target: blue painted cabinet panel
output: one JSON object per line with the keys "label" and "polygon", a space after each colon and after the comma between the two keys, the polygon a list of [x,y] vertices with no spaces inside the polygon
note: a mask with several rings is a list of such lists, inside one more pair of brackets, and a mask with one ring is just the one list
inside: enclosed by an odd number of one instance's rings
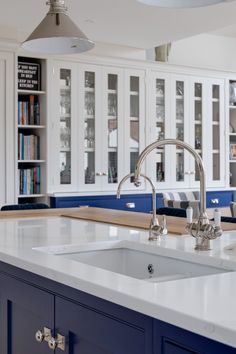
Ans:
{"label": "blue painted cabinet panel", "polygon": [[[116,199],[116,195],[89,196],[65,197],[50,197],[50,203],[51,207],[56,208],[65,208],[85,206],[105,208],[149,213],[152,209],[152,197],[150,193],[143,194],[131,194],[121,195],[121,199]],[[207,208],[228,207],[231,201],[234,201],[234,191],[228,190],[230,191],[208,191],[206,197],[206,204]],[[163,197],[162,193],[157,193],[157,208],[163,207]],[[131,209],[127,208],[127,203],[134,203],[135,207]]]}
{"label": "blue painted cabinet panel", "polygon": [[207,194],[206,203],[206,207],[209,208],[225,207],[229,207],[230,203],[230,202],[234,201],[234,191],[208,191]]}
{"label": "blue painted cabinet panel", "polygon": [[53,295],[10,277],[0,274],[0,354],[49,354],[52,352],[49,348],[46,342],[42,343],[38,343],[35,338],[35,334],[38,330],[42,330],[44,326],[50,328],[54,328],[54,299]]}
{"label": "blue painted cabinet panel", "polygon": [[[38,343],[35,339],[36,331],[46,326],[51,329],[54,338],[58,333],[66,337],[66,343],[65,354],[236,354],[236,349],[163,322],[109,302],[22,270],[0,262],[0,354],[46,354],[53,353],[46,342]],[[59,348],[55,353],[63,353]]]}
{"label": "blue painted cabinet panel", "polygon": [[[49,354],[53,352],[45,341],[41,343],[37,342],[35,338],[35,333],[45,327],[50,328],[55,339],[58,333],[66,337],[66,342],[65,354],[153,354],[152,333],[152,319],[148,317],[88,295],[87,296],[91,298],[84,304],[80,302],[86,294],[76,291],[76,296],[74,291],[69,288],[66,289],[67,297],[71,295],[73,299],[66,299],[63,293],[63,298],[59,295],[52,292],[52,288],[45,290],[45,282],[43,285],[38,282],[37,275],[34,279],[38,286],[28,285],[28,279],[22,277],[22,281],[12,276],[8,276],[0,273],[0,354]],[[62,353],[59,349],[54,352]],[[54,283],[49,281],[47,284]]]}
{"label": "blue painted cabinet panel", "polygon": [[180,328],[158,320],[154,320],[154,353],[157,354],[236,354],[236,349],[218,342],[209,339],[204,337]]}
{"label": "blue painted cabinet panel", "polygon": [[[138,212],[144,212],[149,213],[152,209],[152,198],[151,194],[130,194],[126,195],[121,195],[121,199],[117,199],[115,195],[91,196],[67,197],[50,197],[50,203],[51,207],[56,208],[65,208],[85,206],[105,208],[121,210],[133,211]],[[157,207],[163,207],[163,198],[161,193],[157,193]],[[134,208],[128,208],[126,203],[134,203]]]}
{"label": "blue painted cabinet panel", "polygon": [[[102,354],[106,353],[113,354],[152,354],[151,347],[151,325],[148,329],[149,333],[145,333],[145,329],[136,326],[130,322],[121,321],[118,319],[113,317],[108,314],[99,312],[57,297],[55,307],[56,311],[55,318],[57,331],[61,334],[66,335],[68,339],[67,344],[67,353],[80,354]],[[149,341],[147,340],[149,334]]]}

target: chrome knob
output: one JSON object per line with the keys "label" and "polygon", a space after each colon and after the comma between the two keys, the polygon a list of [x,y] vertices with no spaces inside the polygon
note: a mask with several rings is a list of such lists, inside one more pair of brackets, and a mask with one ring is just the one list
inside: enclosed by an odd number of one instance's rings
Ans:
{"label": "chrome knob", "polygon": [[97,171],[96,176],[103,176],[103,172],[98,172]]}
{"label": "chrome knob", "polygon": [[37,342],[42,343],[44,341],[48,342],[51,338],[51,329],[50,329],[46,327],[44,327],[42,331],[40,330],[38,330],[35,334],[35,338]]}
{"label": "chrome knob", "polygon": [[40,330],[38,330],[35,334],[35,338],[37,342],[42,343],[44,339],[44,333]]}
{"label": "chrome knob", "polygon": [[48,345],[50,349],[55,350],[57,346],[57,340],[53,337],[48,341]]}
{"label": "chrome knob", "polygon": [[57,338],[51,337],[49,341],[48,340],[48,345],[50,349],[54,350],[58,348],[59,349],[63,351],[65,351],[65,337],[59,334],[57,334]]}

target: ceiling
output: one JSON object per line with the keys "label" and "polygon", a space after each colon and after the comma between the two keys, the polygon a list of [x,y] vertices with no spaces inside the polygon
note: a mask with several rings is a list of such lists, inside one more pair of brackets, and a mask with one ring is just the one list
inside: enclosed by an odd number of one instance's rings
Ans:
{"label": "ceiling", "polygon": [[[216,31],[216,34],[229,35],[218,29],[230,26],[231,30],[229,30],[230,35],[236,36],[236,1],[228,2],[223,4],[193,9],[164,9],[142,5],[135,0],[66,0],[70,16],[85,33],[90,38],[95,41],[129,46],[139,48],[150,48],[162,44],[202,33]],[[13,28],[20,32],[29,33],[35,28],[45,15],[48,9],[45,4],[46,0],[8,0],[1,3],[0,20],[0,27],[4,27]]]}

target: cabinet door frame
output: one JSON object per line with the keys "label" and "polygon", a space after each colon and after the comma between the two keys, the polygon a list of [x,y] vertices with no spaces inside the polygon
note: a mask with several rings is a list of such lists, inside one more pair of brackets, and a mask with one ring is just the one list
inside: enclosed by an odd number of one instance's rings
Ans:
{"label": "cabinet door frame", "polygon": [[[54,191],[63,192],[71,192],[76,191],[78,187],[77,182],[77,123],[78,112],[77,107],[77,67],[76,63],[65,62],[58,60],[54,60],[52,63],[52,83],[50,93],[53,102],[49,120],[50,120],[48,132],[50,131],[49,141],[50,161],[50,189]],[[60,94],[59,90],[60,86],[60,69],[67,69],[71,71],[71,184],[60,184],[60,111],[59,113],[60,105]]]}
{"label": "cabinet door frame", "polygon": [[[101,191],[112,191],[116,190],[119,182],[124,176],[124,160],[123,162],[125,141],[123,134],[124,116],[124,69],[117,67],[106,67],[108,66],[102,68],[102,85],[101,85],[103,94],[102,101],[102,114],[101,131],[101,171],[104,176],[100,176],[101,180]],[[117,121],[118,125],[117,130],[117,173],[117,183],[109,183],[108,180],[108,121],[108,74],[117,75],[118,80],[117,93]],[[107,142],[105,144],[105,138]]]}
{"label": "cabinet door frame", "polygon": [[[190,139],[189,141],[191,146],[195,149],[195,84],[200,83],[202,86],[202,101],[201,99],[202,105],[202,143],[201,156],[203,161],[204,167],[207,166],[208,147],[207,138],[208,140],[208,135],[206,127],[209,112],[208,107],[208,83],[207,85],[208,79],[204,77],[191,77],[190,80],[190,128],[189,135]],[[189,164],[190,168],[190,187],[195,189],[195,188],[199,189],[200,182],[195,180],[196,171],[195,170],[195,160],[191,155]],[[209,171],[205,167],[206,175]]]}
{"label": "cabinet door frame", "polygon": [[[130,91],[131,93],[130,86],[130,77],[139,77],[139,121],[138,119],[139,125],[139,155],[145,147],[146,136],[145,135],[145,70],[125,69],[124,80],[125,87],[124,90],[125,95],[124,99],[125,107],[124,117],[123,132],[125,142],[123,159],[124,163],[124,167],[123,171],[125,175],[130,173],[130,147],[129,143],[130,139]],[[145,190],[146,181],[142,181],[141,187],[136,187],[128,179],[123,188],[126,190]]]}
{"label": "cabinet door frame", "polygon": [[[170,105],[171,97],[171,74],[155,71],[148,71],[148,89],[147,93],[148,103],[147,102],[148,109],[148,113],[146,121],[147,127],[147,146],[157,140],[156,133],[156,79],[164,80],[165,84],[165,93],[164,97],[165,111],[165,139],[171,137],[171,109]],[[158,182],[156,177],[155,156],[155,151],[151,152],[146,161],[147,170],[147,174],[152,180],[157,189],[171,189],[171,164],[166,162],[171,160],[171,146],[166,146],[165,149],[164,163],[165,169],[165,181],[161,182]],[[143,171],[145,171],[145,164],[143,167]]]}
{"label": "cabinet door frame", "polygon": [[[102,170],[102,151],[101,147],[103,139],[102,138],[102,124],[101,120],[102,114],[102,97],[101,86],[102,78],[101,67],[95,65],[85,64],[79,64],[78,79],[78,99],[79,103],[78,108],[78,140],[77,144],[78,156],[77,162],[78,170],[78,186],[80,191],[97,191],[101,190],[102,186],[102,181],[101,176],[96,175]],[[95,126],[95,184],[86,184],[85,181],[84,165],[85,149],[85,129],[84,125],[85,99],[85,95],[84,78],[85,72],[93,72],[95,75],[95,122],[94,120]],[[79,167],[82,165],[82,168]]]}
{"label": "cabinet door frame", "polygon": [[208,125],[207,129],[208,133],[207,136],[209,141],[209,145],[207,161],[207,165],[211,166],[211,170],[207,172],[207,187],[226,187],[226,157],[225,142],[226,138],[225,133],[225,125],[226,127],[225,118],[225,114],[224,109],[225,105],[224,92],[224,79],[210,79],[208,82],[209,97],[212,98],[212,91],[213,85],[219,85],[219,136],[220,140],[219,147],[219,152],[220,170],[219,168],[220,175],[220,179],[213,181],[213,155],[211,152],[213,149],[213,144],[212,121],[213,115],[212,100],[209,100],[208,106],[210,119],[207,120]]}
{"label": "cabinet door frame", "polygon": [[[183,121],[184,127],[184,137],[183,142],[191,144],[190,137],[190,131],[191,127],[190,120],[190,107],[189,100],[190,102],[189,85],[189,77],[185,75],[171,75],[171,100],[170,104],[171,108],[171,132],[170,137],[176,140],[177,131],[176,126],[177,122],[176,113],[176,84],[178,81],[184,83],[184,117]],[[185,188],[190,188],[190,177],[189,173],[190,169],[190,154],[185,148],[184,153],[184,181],[177,181],[176,178],[177,156],[176,152],[176,148],[174,145],[171,150],[171,156],[175,156],[170,160],[172,161],[171,166],[171,189],[178,188],[178,189]]]}

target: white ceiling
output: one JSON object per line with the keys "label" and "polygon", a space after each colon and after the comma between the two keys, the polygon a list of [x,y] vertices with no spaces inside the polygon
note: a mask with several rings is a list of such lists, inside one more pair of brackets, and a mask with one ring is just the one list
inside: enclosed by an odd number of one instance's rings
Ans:
{"label": "white ceiling", "polygon": [[[150,48],[160,44],[184,38],[198,34],[217,30],[217,34],[229,35],[228,34],[218,30],[231,25],[230,35],[236,36],[236,31],[231,28],[236,28],[236,1],[202,8],[192,9],[164,9],[142,5],[135,0],[65,0],[69,10],[69,15],[86,34],[90,38],[95,41],[130,46],[138,48]],[[13,27],[19,31],[30,33],[42,19],[48,10],[48,6],[45,5],[46,0],[6,0],[1,2],[0,27]]]}

